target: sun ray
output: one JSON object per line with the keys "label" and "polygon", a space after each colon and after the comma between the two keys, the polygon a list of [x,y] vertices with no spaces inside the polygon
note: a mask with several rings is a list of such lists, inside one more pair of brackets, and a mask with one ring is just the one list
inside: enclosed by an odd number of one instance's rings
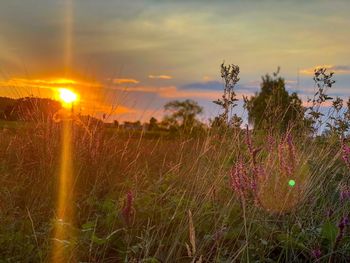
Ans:
{"label": "sun ray", "polygon": [[54,227],[54,234],[52,252],[52,262],[56,263],[61,262],[71,262],[74,257],[73,253],[74,245],[74,207],[72,183],[73,179],[72,147],[72,120],[67,119],[63,120],[61,146],[61,164],[59,178],[58,192],[55,224]]}

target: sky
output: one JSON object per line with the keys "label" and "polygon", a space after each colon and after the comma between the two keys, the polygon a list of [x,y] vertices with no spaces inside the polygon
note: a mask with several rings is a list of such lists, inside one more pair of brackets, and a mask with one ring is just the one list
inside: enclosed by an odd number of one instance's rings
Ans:
{"label": "sky", "polygon": [[[98,0],[0,0],[0,96],[18,97],[31,95],[54,98],[58,88],[65,87],[75,90],[80,96],[79,109],[84,113],[100,115],[104,112],[110,113],[109,120],[139,120],[146,121],[152,116],[162,118],[164,104],[171,100],[193,99],[204,107],[203,121],[216,116],[220,110],[211,102],[221,96],[223,85],[220,75],[220,65],[223,61],[240,66],[240,80],[235,90],[239,99],[244,95],[250,96],[259,90],[262,75],[276,71],[277,66],[281,66],[281,76],[285,78],[288,90],[297,92],[303,100],[312,95],[314,90],[312,75],[313,69],[318,66],[326,66],[335,72],[336,84],[329,94],[346,98],[350,95],[348,85],[350,81],[350,32],[349,1],[345,0],[215,0]],[[236,110],[239,115],[244,114],[241,102]]]}

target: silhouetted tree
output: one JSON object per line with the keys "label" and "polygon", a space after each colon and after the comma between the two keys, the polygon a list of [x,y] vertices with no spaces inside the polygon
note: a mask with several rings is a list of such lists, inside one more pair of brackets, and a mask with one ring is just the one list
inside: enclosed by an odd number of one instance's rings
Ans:
{"label": "silhouetted tree", "polygon": [[149,123],[149,130],[153,131],[158,129],[159,128],[158,121],[156,118],[152,117],[151,116]]}
{"label": "silhouetted tree", "polygon": [[254,128],[259,129],[276,129],[280,131],[285,131],[289,125],[297,125],[304,124],[304,116],[305,110],[300,99],[296,93],[289,94],[285,88],[285,79],[278,77],[279,71],[279,67],[277,71],[272,77],[267,74],[262,77],[261,91],[250,98],[251,99],[245,98],[245,107],[248,111],[250,123],[254,124]]}

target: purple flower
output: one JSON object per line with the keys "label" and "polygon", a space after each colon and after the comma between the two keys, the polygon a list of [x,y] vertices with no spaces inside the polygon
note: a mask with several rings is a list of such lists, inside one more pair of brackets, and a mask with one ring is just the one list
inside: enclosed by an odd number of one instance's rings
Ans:
{"label": "purple flower", "polygon": [[348,216],[343,216],[345,217],[342,217],[338,225],[339,229],[342,230],[349,224],[349,220]]}
{"label": "purple flower", "polygon": [[319,247],[316,248],[311,251],[311,256],[316,259],[319,259],[322,255],[322,253]]}
{"label": "purple flower", "polygon": [[339,189],[340,201],[343,202],[347,200],[350,200],[350,187],[348,185],[342,184],[339,187]]}
{"label": "purple flower", "polygon": [[240,197],[244,197],[247,186],[247,175],[245,166],[242,160],[240,159],[234,166],[231,171],[230,177],[231,181],[231,188],[236,192],[237,192]]}
{"label": "purple flower", "polygon": [[338,248],[337,247],[342,239],[343,239],[345,231],[345,229],[349,224],[349,220],[348,216],[343,216],[340,221],[339,220],[338,227],[339,231],[337,236],[336,239],[335,243],[334,248]]}
{"label": "purple flower", "polygon": [[129,190],[124,201],[124,205],[122,209],[122,215],[127,225],[130,225],[133,214],[133,202],[134,198],[133,194],[131,190]]}
{"label": "purple flower", "polygon": [[281,141],[278,146],[278,156],[280,169],[282,174],[289,176],[290,176],[294,173],[297,161],[295,150],[295,147],[293,143],[292,137],[290,133],[287,133]]}
{"label": "purple flower", "polygon": [[350,147],[347,145],[346,145],[344,140],[343,139],[341,147],[342,151],[342,159],[348,168],[350,169]]}
{"label": "purple flower", "polygon": [[252,167],[248,166],[244,163],[242,159],[238,159],[240,160],[235,164],[231,170],[230,179],[230,185],[232,189],[232,190],[236,192],[240,198],[246,198],[250,195],[251,195],[255,196],[257,188],[257,183],[255,171],[254,166]]}

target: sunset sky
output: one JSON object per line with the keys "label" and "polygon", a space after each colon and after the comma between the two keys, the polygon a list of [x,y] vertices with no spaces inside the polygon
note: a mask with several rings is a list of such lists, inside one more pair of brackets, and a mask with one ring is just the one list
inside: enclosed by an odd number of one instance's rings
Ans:
{"label": "sunset sky", "polygon": [[111,119],[147,121],[151,115],[161,118],[163,104],[172,99],[194,99],[205,108],[204,120],[216,115],[218,110],[211,101],[219,97],[222,89],[219,67],[222,62],[238,64],[241,69],[241,79],[237,88],[238,96],[253,94],[258,90],[261,76],[276,70],[277,66],[281,66],[281,74],[287,81],[288,90],[297,92],[304,99],[313,93],[312,71],[315,66],[326,65],[336,72],[336,84],[330,95],[349,96],[350,70],[350,15],[350,1],[344,0],[293,0],[215,0],[128,0],[0,0],[0,96],[18,97],[32,94],[36,96],[53,97],[56,89],[63,87],[72,88],[80,94],[82,111],[99,114],[113,110]]}

